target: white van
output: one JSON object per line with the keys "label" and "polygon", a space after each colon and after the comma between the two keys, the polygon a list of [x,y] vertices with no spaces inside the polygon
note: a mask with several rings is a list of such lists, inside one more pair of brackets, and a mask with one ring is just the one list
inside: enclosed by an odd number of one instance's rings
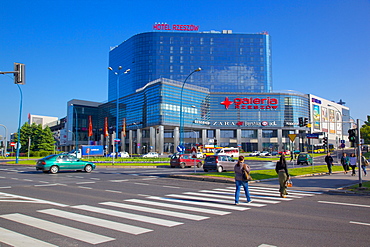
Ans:
{"label": "white van", "polygon": [[223,148],[221,149],[216,151],[216,155],[225,154],[230,156],[234,158],[234,157],[237,158],[239,157],[239,149],[237,148]]}

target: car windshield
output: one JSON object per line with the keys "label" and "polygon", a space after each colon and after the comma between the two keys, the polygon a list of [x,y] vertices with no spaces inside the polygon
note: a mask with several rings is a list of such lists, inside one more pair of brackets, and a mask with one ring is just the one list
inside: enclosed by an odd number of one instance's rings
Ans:
{"label": "car windshield", "polygon": [[214,156],[207,156],[205,159],[205,161],[211,161],[211,162],[216,160],[216,157]]}

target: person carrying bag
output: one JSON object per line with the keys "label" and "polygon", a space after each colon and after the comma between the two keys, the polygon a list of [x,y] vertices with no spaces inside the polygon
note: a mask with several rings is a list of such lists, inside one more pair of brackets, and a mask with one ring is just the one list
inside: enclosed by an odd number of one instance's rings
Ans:
{"label": "person carrying bag", "polygon": [[279,161],[276,164],[275,170],[278,175],[280,188],[279,190],[281,198],[286,198],[286,195],[288,195],[286,188],[287,188],[287,181],[290,181],[290,177],[288,171],[286,161],[284,154],[282,154]]}

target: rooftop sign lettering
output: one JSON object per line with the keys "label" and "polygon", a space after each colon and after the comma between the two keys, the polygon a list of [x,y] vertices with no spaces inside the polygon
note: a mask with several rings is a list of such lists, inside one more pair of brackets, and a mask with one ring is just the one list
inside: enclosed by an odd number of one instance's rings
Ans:
{"label": "rooftop sign lettering", "polygon": [[235,109],[274,109],[278,108],[278,99],[274,98],[267,97],[265,98],[252,98],[254,97],[248,98],[236,98],[232,101],[227,97],[226,96],[225,100],[220,103],[221,104],[225,106],[225,109],[229,109],[229,105],[234,105]]}
{"label": "rooftop sign lettering", "polygon": [[172,26],[166,23],[155,23],[153,26],[153,30],[167,30],[184,31],[198,31],[199,29],[199,24],[198,26],[194,25],[178,25],[176,24],[172,25]]}

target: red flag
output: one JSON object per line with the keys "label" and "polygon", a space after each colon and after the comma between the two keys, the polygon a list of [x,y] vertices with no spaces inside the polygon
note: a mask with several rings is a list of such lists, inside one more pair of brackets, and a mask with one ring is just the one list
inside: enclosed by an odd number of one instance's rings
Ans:
{"label": "red flag", "polygon": [[93,132],[92,119],[91,114],[88,118],[89,123],[88,130],[88,137],[91,137],[93,134]]}
{"label": "red flag", "polygon": [[106,138],[109,134],[108,133],[108,119],[109,118],[105,117],[104,126],[104,135]]}
{"label": "red flag", "polygon": [[126,137],[126,120],[127,119],[123,118],[123,136]]}

